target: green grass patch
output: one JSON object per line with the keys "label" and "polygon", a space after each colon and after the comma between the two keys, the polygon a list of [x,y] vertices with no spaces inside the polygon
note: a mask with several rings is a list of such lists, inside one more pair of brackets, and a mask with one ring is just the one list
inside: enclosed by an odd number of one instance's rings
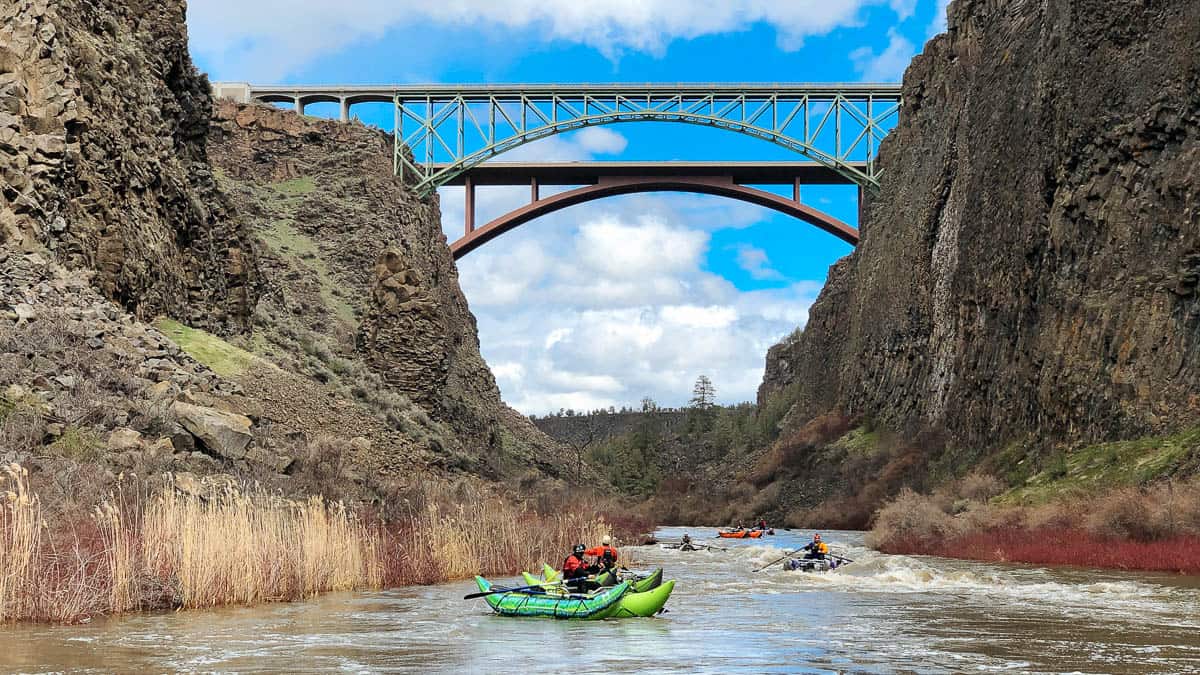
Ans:
{"label": "green grass patch", "polygon": [[51,453],[80,462],[99,461],[104,444],[102,439],[92,430],[75,426],[69,426],[63,431],[62,435],[47,448]]}
{"label": "green grass patch", "polygon": [[357,320],[352,306],[338,295],[336,291],[339,286],[320,254],[319,248],[314,240],[296,228],[290,220],[275,220],[270,227],[260,230],[259,234],[263,242],[278,254],[288,259],[297,266],[311,271],[318,279],[322,299],[326,306],[331,308],[337,317],[350,326],[357,326]]}
{"label": "green grass patch", "polygon": [[1098,444],[1061,452],[1049,457],[1040,470],[1028,478],[1025,484],[1004,494],[999,501],[1009,502],[1040,503],[1067,493],[1092,492],[1109,487],[1139,485],[1172,475],[1192,458],[1200,447],[1200,427],[1195,427],[1167,436],[1152,436],[1139,439]]}
{"label": "green grass patch", "polygon": [[299,196],[308,194],[314,191],[316,186],[314,181],[311,177],[305,176],[294,179],[270,184],[268,187],[279,194],[287,196]]}
{"label": "green grass patch", "polygon": [[232,377],[242,374],[252,365],[261,361],[254,355],[202,330],[191,328],[171,319],[161,318],[154,322],[155,327],[171,339],[190,356],[223,377]]}
{"label": "green grass patch", "polygon": [[875,455],[880,449],[879,431],[875,430],[869,430],[865,427],[860,426],[851,430],[830,444],[830,449],[842,451],[848,454]]}

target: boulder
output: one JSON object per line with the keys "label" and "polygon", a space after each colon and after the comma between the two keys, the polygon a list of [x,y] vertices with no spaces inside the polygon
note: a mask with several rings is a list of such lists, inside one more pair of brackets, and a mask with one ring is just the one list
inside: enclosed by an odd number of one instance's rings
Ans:
{"label": "boulder", "polygon": [[251,420],[243,415],[221,411],[211,408],[180,402],[176,402],[171,407],[172,412],[176,415],[183,427],[202,442],[209,451],[222,457],[233,460],[241,459],[246,456],[246,449],[253,437],[250,432]]}
{"label": "boulder", "polygon": [[127,428],[119,428],[112,431],[108,439],[106,447],[109,452],[123,452],[140,449],[142,442],[142,437],[140,433],[135,430]]}

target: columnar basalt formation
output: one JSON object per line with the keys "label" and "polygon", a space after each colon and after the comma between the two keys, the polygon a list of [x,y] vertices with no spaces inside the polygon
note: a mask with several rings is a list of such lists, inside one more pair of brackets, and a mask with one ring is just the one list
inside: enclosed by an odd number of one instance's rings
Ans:
{"label": "columnar basalt formation", "polygon": [[867,207],[861,244],[851,256],[834,267],[801,337],[771,349],[760,401],[794,383],[800,398],[791,418],[800,423],[830,408],[868,417],[895,431],[944,430],[955,445],[985,449],[1028,440],[1035,445],[1132,437],[1179,427],[1200,420],[1200,27],[1200,2],[1032,1],[957,0],[949,8],[949,31],[930,42],[904,75],[904,115],[882,148],[883,187]]}
{"label": "columnar basalt formation", "polygon": [[227,331],[244,327],[255,299],[256,265],[245,230],[216,189],[205,156],[211,101],[207,81],[193,66],[188,56],[183,0],[131,4],[120,0],[16,0],[0,5],[0,239],[31,251],[46,246],[69,267],[94,269],[96,288],[142,319],[164,312],[201,326]]}
{"label": "columnar basalt formation", "polygon": [[[503,403],[493,375],[480,354],[475,320],[468,308],[441,226],[437,198],[421,198],[392,171],[392,136],[364,125],[311,118],[260,104],[246,105],[222,100],[213,121],[212,159],[232,200],[251,223],[262,244],[260,253],[267,289],[256,315],[256,330],[280,344],[301,333],[300,348],[321,342],[337,354],[324,365],[309,357],[292,367],[324,380],[341,378],[348,389],[355,390],[354,374],[363,366],[386,383],[387,391],[399,393],[454,432],[454,440],[438,439],[434,454],[456,453],[478,463],[475,468],[486,471],[540,464],[542,455],[558,462],[553,442]],[[346,375],[322,372],[334,361]]]}

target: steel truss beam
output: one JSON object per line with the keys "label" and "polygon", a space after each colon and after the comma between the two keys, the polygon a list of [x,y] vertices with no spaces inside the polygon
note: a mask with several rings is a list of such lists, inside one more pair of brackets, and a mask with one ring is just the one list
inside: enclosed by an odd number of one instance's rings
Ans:
{"label": "steel truss beam", "polygon": [[471,168],[512,148],[544,137],[589,126],[647,120],[671,121],[731,130],[780,145],[834,170],[847,180],[864,187],[876,187],[880,174],[876,161],[880,141],[898,120],[901,104],[899,84],[642,84],[574,85],[541,84],[537,85],[412,85],[406,86],[250,87],[251,99],[266,101],[294,101],[299,108],[310,102],[341,100],[345,117],[351,104],[385,101],[395,106],[395,173],[413,181],[421,194],[429,194]]}

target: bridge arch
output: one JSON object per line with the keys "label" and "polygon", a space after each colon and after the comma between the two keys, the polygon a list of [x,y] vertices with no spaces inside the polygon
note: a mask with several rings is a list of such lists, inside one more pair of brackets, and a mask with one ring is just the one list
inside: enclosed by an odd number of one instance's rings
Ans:
{"label": "bridge arch", "polygon": [[439,187],[455,177],[496,156],[525,144],[555,135],[588,127],[643,121],[667,121],[728,130],[770,142],[812,159],[843,176],[849,182],[864,186],[874,186],[878,174],[872,175],[867,172],[873,169],[864,162],[852,162],[832,155],[811,144],[757,125],[705,115],[690,115],[682,116],[669,113],[640,112],[583,117],[544,126],[518,134],[465,156],[450,164],[439,165],[439,171],[418,187]]}
{"label": "bridge arch", "polygon": [[792,216],[817,227],[857,247],[860,231],[841,220],[794,200],[763,190],[737,184],[729,176],[678,176],[646,177],[604,176],[596,183],[535,200],[525,206],[497,218],[479,228],[470,231],[449,246],[455,261],[491,240],[537,218],[571,206],[617,195],[656,192],[682,192],[722,196],[762,206]]}

